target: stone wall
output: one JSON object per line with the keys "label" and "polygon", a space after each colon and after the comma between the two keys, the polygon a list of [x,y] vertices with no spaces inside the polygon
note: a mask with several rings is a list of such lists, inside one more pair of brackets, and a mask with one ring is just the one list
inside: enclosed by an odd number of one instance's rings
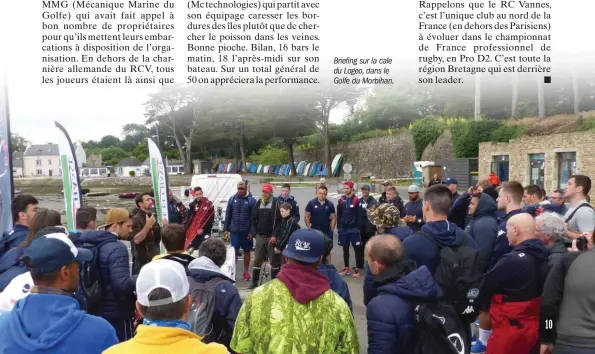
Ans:
{"label": "stone wall", "polygon": [[[349,163],[353,165],[353,172],[354,176],[373,175],[379,179],[384,178],[409,177],[412,173],[413,164],[415,157],[412,135],[408,133],[391,135],[387,136],[359,141],[338,143],[331,146],[332,158],[337,154],[344,154],[344,163]],[[310,162],[324,160],[324,148],[295,151],[295,161],[300,161],[304,160]]]}
{"label": "stone wall", "polygon": [[430,161],[449,160],[453,158],[454,156],[452,139],[452,135],[449,130],[445,130],[436,141],[435,143],[427,146],[422,155],[422,161]]}
{"label": "stone wall", "polygon": [[[586,175],[595,178],[595,132],[577,132],[531,137],[527,136],[512,140],[507,143],[492,143],[488,142],[479,144],[479,171],[480,179],[488,177],[491,167],[492,157],[498,155],[509,155],[509,180],[516,180],[526,185],[530,183],[530,165],[529,154],[545,153],[544,187],[548,193],[558,188],[559,184],[559,153],[568,152],[576,152],[576,173]],[[591,197],[595,196],[592,188]]]}

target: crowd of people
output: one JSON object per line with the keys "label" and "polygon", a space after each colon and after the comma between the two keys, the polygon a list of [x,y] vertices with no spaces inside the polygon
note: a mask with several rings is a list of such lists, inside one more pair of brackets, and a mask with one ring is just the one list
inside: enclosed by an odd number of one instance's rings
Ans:
{"label": "crowd of people", "polygon": [[[300,207],[287,183],[276,198],[271,184],[262,185],[260,197],[250,194],[245,181],[237,183],[237,191],[228,201],[222,230],[244,264],[242,279],[250,282],[250,295],[243,301],[233,279],[221,269],[228,255],[224,238],[210,236],[216,210],[199,186],[191,189],[186,206],[169,192],[169,219],[157,221],[150,192],[136,195],[134,209],[110,208],[102,225],[97,225],[97,209],[83,206],[76,212],[76,230],[65,229],[58,211],[42,208],[34,196],[19,195],[11,202],[14,230],[2,236],[0,250],[0,353],[259,353],[360,353],[360,346],[353,311],[353,303],[345,277],[365,275],[362,288],[366,315],[369,353],[477,353],[500,354],[595,353],[593,299],[587,273],[595,257],[592,252],[595,212],[588,199],[592,181],[587,176],[573,175],[563,190],[554,190],[548,198],[542,187],[511,181],[501,183],[493,175],[460,194],[454,177],[440,183],[434,178],[422,197],[419,185],[409,186],[406,204],[390,181],[385,181],[382,196],[376,201],[369,185],[362,185],[359,197],[352,181],[343,182],[344,193],[335,204],[329,200],[326,185],[317,186],[317,196],[306,204],[303,215],[305,228],[300,228]],[[339,272],[330,260],[334,243],[342,250],[344,266]],[[263,263],[270,262],[270,281],[262,282]],[[355,257],[355,266],[350,267],[351,248]],[[131,255],[122,241],[130,241]]]}

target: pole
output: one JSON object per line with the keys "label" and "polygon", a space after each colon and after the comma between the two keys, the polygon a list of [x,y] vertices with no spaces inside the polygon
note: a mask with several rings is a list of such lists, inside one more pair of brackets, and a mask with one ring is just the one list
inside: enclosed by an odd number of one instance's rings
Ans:
{"label": "pole", "polygon": [[481,112],[481,83],[480,74],[478,73],[476,74],[475,85],[475,95],[474,120],[476,121],[480,120]]}

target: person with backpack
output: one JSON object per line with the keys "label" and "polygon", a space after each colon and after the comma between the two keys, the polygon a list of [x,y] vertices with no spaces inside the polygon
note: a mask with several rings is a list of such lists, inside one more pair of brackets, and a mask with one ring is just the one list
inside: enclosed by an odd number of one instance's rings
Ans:
{"label": "person with backpack", "polygon": [[231,240],[232,247],[235,249],[236,263],[240,253],[240,248],[245,252],[243,257],[244,265],[243,279],[250,282],[251,278],[249,271],[251,256],[251,252],[254,248],[253,241],[249,236],[251,228],[252,216],[252,211],[256,202],[254,198],[247,192],[247,185],[243,180],[237,183],[237,193],[228,199],[226,210],[223,231]]}
{"label": "person with backpack", "polygon": [[0,250],[0,256],[3,255],[11,249],[16,247],[24,241],[27,237],[29,227],[39,206],[38,200],[34,197],[30,195],[26,195],[22,194],[17,196],[12,200],[11,207],[12,216],[14,225],[11,231],[3,235]]}
{"label": "person with backpack", "polygon": [[580,175],[575,175],[570,177],[566,185],[565,196],[570,201],[570,207],[564,216],[566,220],[568,237],[572,239],[577,238],[583,235],[583,233],[592,232],[595,228],[595,211],[587,200],[587,198],[591,188],[591,181],[588,176]]}
{"label": "person with backpack", "polygon": [[366,314],[368,337],[368,353],[372,354],[389,353],[414,353],[416,346],[416,337],[421,337],[422,333],[416,333],[415,309],[418,304],[436,302],[443,293],[425,265],[415,270],[415,265],[410,261],[404,261],[403,248],[400,240],[392,235],[381,234],[373,237],[366,246],[366,257],[378,291],[367,305]]}
{"label": "person with backpack", "polygon": [[196,259],[189,254],[184,249],[186,238],[186,231],[183,225],[173,223],[175,224],[168,224],[163,227],[161,232],[162,236],[162,243],[167,253],[157,255],[153,257],[153,261],[159,259],[168,259],[180,263],[187,270],[190,263]]}
{"label": "person with backpack", "polygon": [[104,354],[147,354],[178,353],[214,354],[229,354],[224,345],[213,343],[203,343],[202,338],[193,332],[189,318],[193,309],[193,304],[188,277],[182,265],[170,260],[160,259],[151,262],[142,268],[136,281],[137,297],[136,308],[143,318],[143,323],[138,326],[136,334],[132,339],[114,346],[104,352]]}
{"label": "person with backpack", "polygon": [[95,231],[85,231],[80,235],[79,240],[85,248],[93,252],[93,259],[81,266],[81,281],[88,303],[88,312],[103,318],[110,322],[115,329],[120,343],[133,337],[134,299],[135,284],[132,276],[131,278],[128,250],[119,240],[129,240],[132,231],[130,213],[122,208],[114,208],[109,210],[105,217],[105,224]]}
{"label": "person with backpack", "polygon": [[471,220],[465,229],[466,233],[475,240],[478,246],[478,250],[483,260],[485,267],[482,272],[485,272],[492,254],[498,233],[498,223],[496,213],[498,207],[496,201],[488,195],[483,193],[477,193],[472,196],[469,209],[469,213]]}
{"label": "person with backpack", "polygon": [[113,327],[105,320],[85,313],[79,302],[73,295],[79,284],[79,264],[92,259],[93,255],[89,250],[77,248],[64,232],[49,233],[44,230],[32,241],[23,254],[23,261],[26,265],[34,283],[30,295],[16,302],[13,310],[0,316],[0,352],[25,354],[32,353],[79,353],[100,354],[113,345],[117,344],[117,338]]}
{"label": "person with backpack", "polygon": [[535,235],[535,222],[531,215],[524,213],[511,217],[507,223],[507,237],[513,250],[501,258],[493,268],[485,275],[483,285],[480,292],[480,303],[489,303],[489,310],[492,328],[492,332],[487,345],[486,354],[518,354],[537,353],[539,349],[539,316],[541,297],[545,280],[548,272],[548,252],[544,245]]}
{"label": "person with backpack", "polygon": [[262,196],[258,201],[253,209],[250,235],[251,239],[255,239],[255,246],[252,282],[248,289],[255,289],[258,285],[261,268],[266,258],[270,260],[271,272],[276,274],[280,268],[280,255],[275,256],[274,249],[278,241],[277,235],[274,234],[277,225],[281,224],[281,217],[280,210],[277,199],[272,196],[273,188],[272,184],[264,184],[262,187]]}
{"label": "person with backpack", "polygon": [[[348,276],[359,277],[360,271],[364,266],[364,248],[361,235],[360,236],[359,213],[360,213],[359,200],[353,191],[354,183],[351,181],[344,181],[344,194],[339,200],[337,204],[338,240],[338,245],[342,247],[343,251],[344,268],[339,274],[343,276]],[[349,265],[350,257],[349,253],[350,245],[354,248],[356,262],[356,266],[351,271]]]}
{"label": "person with backpack", "polygon": [[191,263],[188,269],[188,275],[190,286],[190,293],[194,301],[205,306],[200,313],[196,312],[190,318],[191,325],[195,325],[193,329],[201,332],[195,324],[202,323],[207,324],[205,333],[195,333],[202,337],[203,343],[210,343],[215,342],[229,347],[236,319],[240,310],[242,303],[238,290],[234,285],[235,281],[222,272],[221,267],[226,261],[227,250],[224,242],[217,238],[209,238],[202,243],[199,252],[199,257]]}
{"label": "person with backpack", "polygon": [[320,231],[311,229],[300,229],[293,233],[283,253],[287,260],[277,278],[268,282],[247,297],[237,317],[231,344],[232,350],[237,353],[300,354],[322,353],[345,354],[359,354],[359,346],[354,318],[345,301],[336,293],[330,289],[329,280],[317,270],[325,251],[324,236]]}

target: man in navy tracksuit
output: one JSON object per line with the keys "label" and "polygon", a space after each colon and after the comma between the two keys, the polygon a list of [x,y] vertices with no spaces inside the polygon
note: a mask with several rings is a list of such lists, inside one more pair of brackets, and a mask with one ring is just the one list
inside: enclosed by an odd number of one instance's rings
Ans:
{"label": "man in navy tracksuit", "polygon": [[362,237],[362,242],[365,244],[372,237],[376,234],[377,229],[375,225],[368,219],[368,210],[377,204],[376,199],[370,195],[370,186],[366,184],[361,187],[362,197],[359,201],[360,210],[359,215],[359,220],[360,234]]}
{"label": "man in navy tracksuit", "polygon": [[336,213],[334,205],[325,198],[328,194],[328,190],[326,186],[319,186],[317,193],[317,198],[313,199],[306,205],[305,212],[305,218],[304,220],[307,227],[321,231],[333,241],[333,234],[336,224]]}
{"label": "man in navy tracksuit", "polygon": [[299,223],[300,219],[299,205],[295,199],[294,196],[290,195],[291,189],[290,184],[284,184],[281,191],[281,195],[277,198],[279,202],[278,205],[281,205],[285,203],[289,204],[291,206],[291,210],[290,215],[295,219],[296,223]]}
{"label": "man in navy tracksuit", "polygon": [[31,195],[19,195],[13,199],[11,205],[14,228],[2,237],[2,247],[0,247],[0,256],[12,248],[13,248],[24,242],[27,237],[29,230],[29,226],[38,208],[39,201]]}
{"label": "man in navy tracksuit", "polygon": [[[352,275],[359,278],[360,270],[364,267],[363,252],[363,245],[360,233],[359,220],[360,207],[358,198],[353,191],[354,184],[351,180],[344,182],[344,194],[339,200],[337,206],[338,232],[339,240],[338,245],[343,247],[343,255],[345,267],[340,273],[342,275]],[[356,262],[356,266],[351,274],[349,266],[349,249],[350,243],[353,247],[355,252]]]}
{"label": "man in navy tracksuit", "polygon": [[240,248],[244,250],[244,267],[243,280],[248,281],[252,279],[248,271],[251,259],[250,252],[254,249],[253,242],[249,237],[251,228],[252,210],[257,201],[248,193],[246,184],[243,180],[237,183],[237,193],[228,200],[225,217],[224,228],[224,232],[230,236],[232,245],[235,250],[236,262],[239,255]]}
{"label": "man in navy tracksuit", "polygon": [[[507,223],[510,218],[519,214],[526,213],[521,208],[521,203],[524,193],[523,186],[518,182],[514,181],[510,181],[502,184],[497,200],[498,208],[506,213],[504,218],[500,222],[498,226],[498,231],[494,246],[488,265],[487,270],[492,269],[501,258],[510,252],[512,248],[507,237]],[[483,312],[481,311],[479,317],[479,340],[471,347],[471,353],[480,353],[485,351],[491,334],[491,322],[489,313],[485,307]]]}
{"label": "man in navy tracksuit", "polygon": [[407,226],[411,228],[415,232],[420,230],[424,223],[423,218],[423,212],[422,207],[423,201],[420,197],[420,187],[416,185],[412,185],[408,187],[409,201],[405,206],[405,214],[402,219],[407,222]]}

